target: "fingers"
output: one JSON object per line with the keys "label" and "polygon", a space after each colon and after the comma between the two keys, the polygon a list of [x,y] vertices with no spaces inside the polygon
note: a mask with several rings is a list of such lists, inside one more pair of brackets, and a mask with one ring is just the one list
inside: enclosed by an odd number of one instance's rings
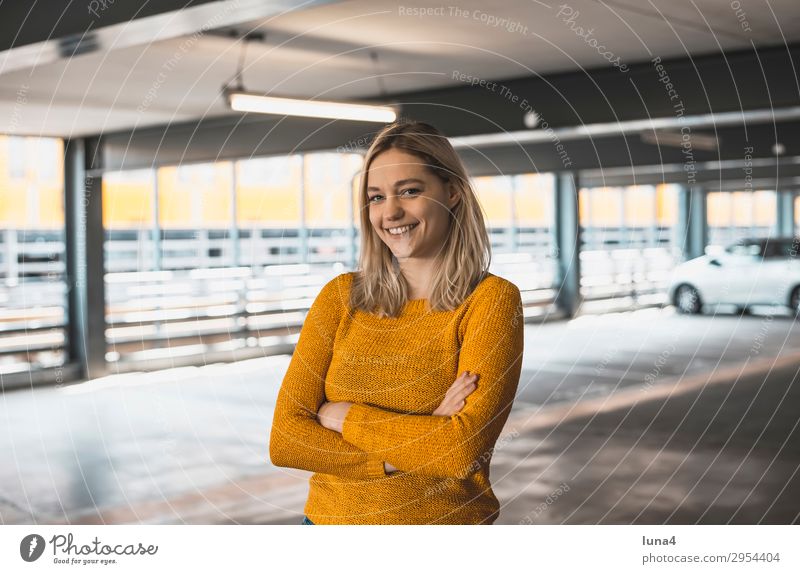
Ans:
{"label": "fingers", "polygon": [[473,390],[476,385],[477,380],[478,376],[472,374],[468,375],[464,374],[460,377],[454,382],[448,390],[448,393],[456,393],[461,391],[466,388],[472,388]]}
{"label": "fingers", "polygon": [[441,404],[434,413],[445,416],[449,416],[458,412],[464,408],[466,404],[465,400],[467,396],[476,390],[479,375],[466,371],[460,374],[451,386],[449,387]]}
{"label": "fingers", "polygon": [[461,388],[471,388],[474,390],[476,386],[478,375],[472,374],[468,374],[470,375],[465,376],[461,383]]}
{"label": "fingers", "polygon": [[478,387],[473,383],[469,383],[469,384],[460,389],[453,395],[453,400],[456,401],[464,399]]}
{"label": "fingers", "polygon": [[451,386],[451,388],[462,386],[466,385],[477,380],[478,376],[477,374],[473,374],[466,371],[461,374]]}
{"label": "fingers", "polygon": [[470,394],[476,390],[477,386],[476,382],[477,376],[473,375],[474,376],[466,376],[448,389],[447,396],[448,403],[457,405],[465,399]]}
{"label": "fingers", "polygon": [[447,391],[448,393],[458,388],[464,384],[467,380],[467,376],[466,372],[458,376],[454,382],[450,386]]}

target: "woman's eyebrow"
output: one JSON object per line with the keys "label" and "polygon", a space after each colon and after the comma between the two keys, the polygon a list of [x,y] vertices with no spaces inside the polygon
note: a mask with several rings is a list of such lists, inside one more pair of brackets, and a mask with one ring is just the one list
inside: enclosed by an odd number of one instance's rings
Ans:
{"label": "woman's eyebrow", "polygon": [[[416,178],[408,178],[400,180],[395,182],[393,188],[397,188],[409,183],[413,183],[424,184],[424,181]],[[380,188],[373,186],[369,186],[366,191],[380,191]]]}

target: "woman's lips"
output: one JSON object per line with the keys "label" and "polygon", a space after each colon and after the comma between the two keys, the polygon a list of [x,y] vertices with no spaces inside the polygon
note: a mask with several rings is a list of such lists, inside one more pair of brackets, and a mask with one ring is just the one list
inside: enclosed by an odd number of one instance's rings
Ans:
{"label": "woman's lips", "polygon": [[401,239],[409,236],[412,231],[418,226],[418,223],[414,223],[416,224],[411,224],[411,228],[404,232],[399,234],[394,234],[388,231],[389,230],[386,231],[389,236],[394,239]]}

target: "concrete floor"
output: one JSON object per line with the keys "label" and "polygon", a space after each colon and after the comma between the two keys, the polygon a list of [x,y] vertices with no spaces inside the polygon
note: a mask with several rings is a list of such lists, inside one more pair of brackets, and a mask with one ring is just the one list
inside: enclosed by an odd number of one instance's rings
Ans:
{"label": "concrete floor", "polygon": [[[800,364],[800,331],[793,320],[771,315],[680,317],[668,308],[584,317],[569,321],[527,326],[523,372],[515,408],[503,433],[512,438],[495,451],[491,474],[494,489],[503,507],[497,524],[800,524],[800,386],[796,381]],[[300,524],[309,472],[271,467],[268,455],[268,439],[274,401],[289,359],[288,355],[205,367],[113,376],[79,385],[9,392],[0,397],[0,517],[3,524],[88,523]]]}

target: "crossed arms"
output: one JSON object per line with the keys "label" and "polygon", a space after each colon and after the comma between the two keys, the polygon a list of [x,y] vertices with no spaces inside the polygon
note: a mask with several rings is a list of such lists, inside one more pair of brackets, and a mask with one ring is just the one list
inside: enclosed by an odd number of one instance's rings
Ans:
{"label": "crossed arms", "polygon": [[360,403],[328,403],[325,409],[332,409],[335,421],[323,427],[317,414],[325,403],[324,381],[333,353],[333,341],[343,310],[339,285],[334,279],[324,287],[309,311],[277,399],[270,440],[270,457],[274,465],[301,469],[359,480],[386,476],[386,472],[395,469],[426,476],[464,478],[478,469],[492,449],[508,417],[520,377],[523,346],[523,326],[520,293],[512,283],[503,283],[501,291],[473,302],[462,323],[463,335],[458,364],[458,374],[467,371],[480,375],[476,389],[467,398],[463,409],[450,416],[404,414]]}

